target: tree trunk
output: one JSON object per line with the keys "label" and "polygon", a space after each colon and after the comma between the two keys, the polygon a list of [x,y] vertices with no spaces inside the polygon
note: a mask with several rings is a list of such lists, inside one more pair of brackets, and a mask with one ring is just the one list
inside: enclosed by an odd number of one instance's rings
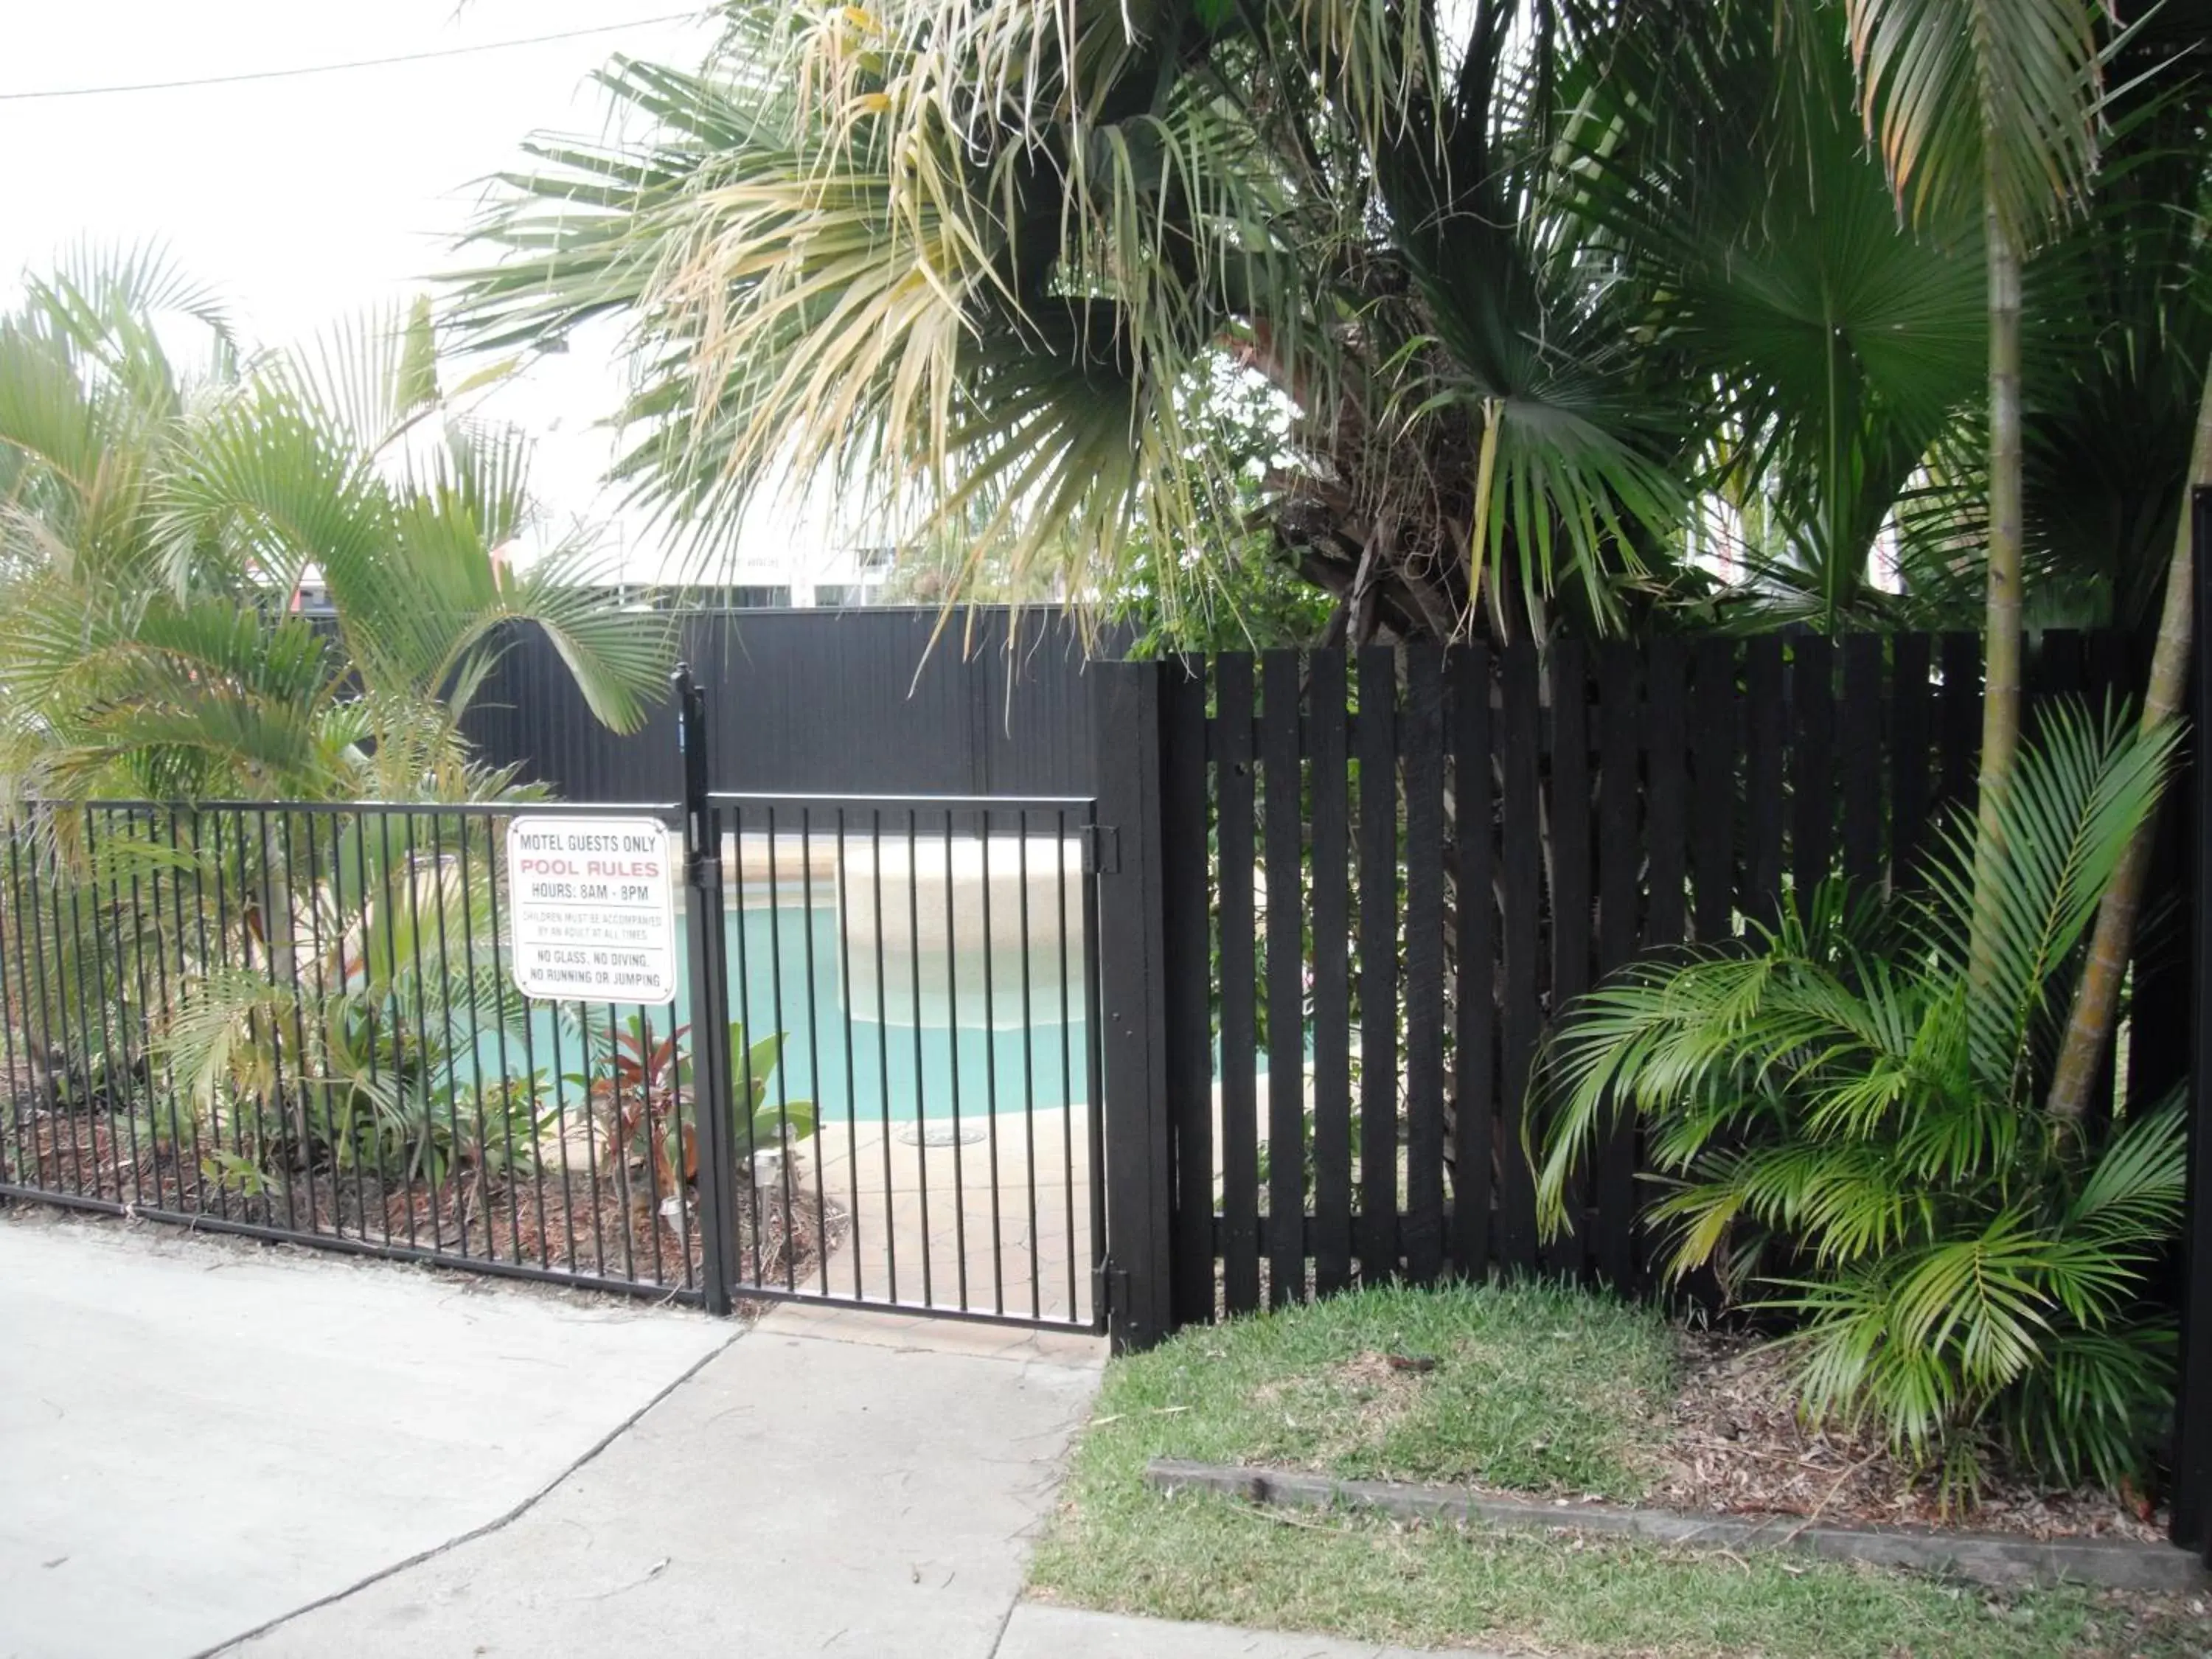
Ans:
{"label": "tree trunk", "polygon": [[1970,969],[1978,978],[1990,969],[1997,908],[1992,879],[1994,862],[2002,849],[1999,814],[2013,772],[2021,720],[2022,479],[2020,361],[2021,308],[2018,241],[1997,213],[1993,195],[1985,210],[1988,270],[1990,475],[1984,715],[1978,794],[1978,813]]}
{"label": "tree trunk", "polygon": [[[2100,905],[2089,957],[2077,988],[2048,1097],[2050,1113],[2063,1121],[2077,1121],[2082,1117],[2112,1029],[2119,991],[2132,948],[2154,827],[2154,819],[2139,827]],[[2191,495],[2195,488],[2212,483],[2212,374],[2208,374],[2199,407],[2189,472],[2185,483],[2159,631],[2148,675],[2140,728],[2147,734],[2179,716],[2185,696],[2191,639],[2194,555]]]}

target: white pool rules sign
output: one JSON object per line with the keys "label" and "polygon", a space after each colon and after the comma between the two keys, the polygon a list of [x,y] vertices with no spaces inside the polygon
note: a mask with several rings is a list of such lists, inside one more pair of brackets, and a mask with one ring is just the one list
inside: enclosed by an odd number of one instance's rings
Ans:
{"label": "white pool rules sign", "polygon": [[677,949],[672,890],[673,858],[669,831],[653,818],[522,815],[510,820],[507,844],[513,976],[527,998],[632,1004],[668,1004],[677,994]]}

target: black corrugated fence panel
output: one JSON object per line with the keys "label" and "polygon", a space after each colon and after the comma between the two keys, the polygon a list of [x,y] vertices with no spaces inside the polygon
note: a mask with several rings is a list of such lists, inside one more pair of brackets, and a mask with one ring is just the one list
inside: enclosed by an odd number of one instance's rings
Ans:
{"label": "black corrugated fence panel", "polygon": [[[1088,795],[1096,792],[1096,764],[1085,642],[1075,623],[1054,611],[876,608],[705,611],[680,617],[678,649],[710,697],[713,787],[722,790],[838,793]],[[536,629],[520,629],[472,707],[465,726],[490,763],[521,765],[524,776],[573,799],[671,799],[680,786],[672,715],[663,703],[637,733],[616,734],[596,720],[550,641]],[[1126,633],[1107,629],[1092,644],[1097,656],[1111,659],[1126,649]]]}

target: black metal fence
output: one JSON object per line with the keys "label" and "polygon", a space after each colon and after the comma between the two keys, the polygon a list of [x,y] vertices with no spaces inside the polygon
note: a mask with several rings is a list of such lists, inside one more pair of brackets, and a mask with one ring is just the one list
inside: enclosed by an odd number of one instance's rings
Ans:
{"label": "black metal fence", "polygon": [[0,1192],[231,1231],[690,1300],[702,1297],[703,1243],[696,1205],[656,1145],[696,1118],[682,1027],[668,1010],[593,1001],[526,1000],[509,981],[507,942],[511,902],[501,843],[514,811],[568,817],[605,808],[372,804],[104,802],[33,807],[7,826],[0,952],[9,1102],[0,1138]]}
{"label": "black metal fence", "polygon": [[708,799],[709,830],[733,904],[724,928],[728,978],[723,994],[735,1091],[768,1130],[794,1115],[815,1132],[811,1157],[758,1162],[741,1137],[738,1162],[838,1248],[801,1273],[788,1255],[763,1261],[758,1239],[740,1235],[736,1282],[743,1290],[1042,1324],[1091,1327],[1097,1307],[1093,1278],[1103,1235],[1097,1142],[1100,1085],[1091,942],[1097,932],[1088,799],[781,796],[717,793]]}
{"label": "black metal fence", "polygon": [[[1100,1220],[1092,815],[1087,799],[708,798],[692,765],[683,805],[102,802],[33,807],[7,825],[0,851],[0,1057],[7,1066],[0,1194],[313,1244],[689,1300],[726,1311],[733,1297],[802,1297],[1088,1329],[1096,1323]],[[665,936],[604,908],[626,881]],[[704,757],[702,696],[690,691],[686,754]],[[547,921],[550,894],[577,908]]]}

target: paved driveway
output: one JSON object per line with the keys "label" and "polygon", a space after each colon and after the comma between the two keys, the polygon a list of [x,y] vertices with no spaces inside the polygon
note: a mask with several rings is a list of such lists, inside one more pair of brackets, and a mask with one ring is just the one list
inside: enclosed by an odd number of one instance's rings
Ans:
{"label": "paved driveway", "polygon": [[499,1519],[546,1487],[738,1334],[734,1325],[692,1315],[215,1238],[21,1210],[0,1215],[0,1656],[21,1659],[196,1655]]}
{"label": "paved driveway", "polygon": [[1416,1659],[1359,1644],[1130,1620],[1018,1601],[1029,1541],[1050,1510],[1069,1440],[1095,1392],[1103,1344],[1000,1327],[785,1307],[754,1325],[153,1229],[0,1215],[0,1659],[168,1659],[217,1653],[264,1659],[423,1659],[855,1656],[861,1659]]}

